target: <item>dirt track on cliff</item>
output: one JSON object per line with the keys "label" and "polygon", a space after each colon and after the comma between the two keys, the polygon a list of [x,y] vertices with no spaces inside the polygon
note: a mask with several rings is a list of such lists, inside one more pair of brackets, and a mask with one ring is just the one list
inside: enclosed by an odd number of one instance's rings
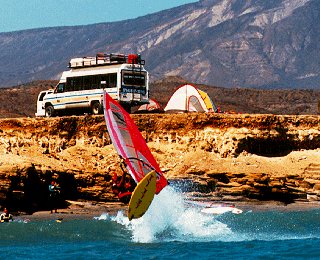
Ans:
{"label": "dirt track on cliff", "polygon": [[[320,129],[318,116],[233,115],[205,114],[154,114],[152,115],[132,115],[135,121],[166,176],[172,184],[179,186],[187,195],[195,198],[198,196],[205,197],[209,200],[244,200],[251,199],[266,200],[270,199],[289,202],[293,200],[319,200],[320,188]],[[119,172],[118,157],[109,139],[103,116],[82,116],[45,119],[23,118],[1,120],[0,141],[0,199],[2,204],[8,200],[8,195],[22,197],[26,195],[26,184],[30,178],[31,172],[38,176],[37,183],[44,186],[53,178],[60,180],[67,199],[78,199],[104,201],[117,201],[110,189],[110,168]],[[29,184],[30,189],[37,187]]]}

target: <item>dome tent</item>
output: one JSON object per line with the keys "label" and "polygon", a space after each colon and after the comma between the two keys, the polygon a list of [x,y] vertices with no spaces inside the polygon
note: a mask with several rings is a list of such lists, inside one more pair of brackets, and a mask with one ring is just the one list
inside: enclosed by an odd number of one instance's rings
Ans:
{"label": "dome tent", "polygon": [[144,104],[140,106],[136,112],[137,113],[156,113],[163,112],[163,109],[159,103],[154,99],[150,98],[149,100],[149,104]]}
{"label": "dome tent", "polygon": [[217,109],[210,98],[207,93],[198,89],[194,85],[186,84],[179,87],[174,93],[169,100],[164,110],[167,112],[217,112]]}

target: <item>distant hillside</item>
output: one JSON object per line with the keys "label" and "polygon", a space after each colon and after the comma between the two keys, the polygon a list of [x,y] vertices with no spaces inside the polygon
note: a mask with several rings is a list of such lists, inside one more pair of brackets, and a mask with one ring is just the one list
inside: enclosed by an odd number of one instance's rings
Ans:
{"label": "distant hillside", "polygon": [[320,22],[320,0],[202,0],[197,2],[130,20],[111,23],[105,23],[83,26],[46,28],[6,33],[0,33],[0,87],[12,86],[41,79],[58,79],[72,57],[92,56],[99,52],[141,53],[146,62],[146,67],[150,72],[151,80],[160,79],[169,76],[180,76],[192,82],[223,87],[264,88],[291,88],[320,89]]}
{"label": "distant hillside", "polygon": [[[226,112],[249,113],[274,114],[317,114],[318,110],[317,105],[320,98],[320,90],[268,90],[246,89],[235,88],[237,89],[222,88],[204,85],[195,85],[200,89],[206,91],[216,105]],[[8,88],[4,88],[0,89],[0,118],[25,117],[33,117],[36,110],[36,103],[37,97],[40,91],[52,88],[56,85],[57,81],[35,81],[30,83]],[[179,86],[189,82],[180,77],[170,77],[156,81],[150,84],[150,89],[151,97],[155,98],[162,106],[165,106],[170,97]]]}

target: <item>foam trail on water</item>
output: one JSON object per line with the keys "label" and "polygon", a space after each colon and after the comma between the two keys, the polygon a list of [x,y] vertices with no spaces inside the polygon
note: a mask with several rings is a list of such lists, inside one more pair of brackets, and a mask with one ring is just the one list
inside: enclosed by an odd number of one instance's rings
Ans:
{"label": "foam trail on water", "polygon": [[102,213],[100,216],[96,217],[95,217],[92,219],[99,220],[106,220],[110,218],[108,213]]}
{"label": "foam trail on water", "polygon": [[150,207],[146,213],[142,218],[131,221],[129,225],[132,230],[132,238],[134,242],[148,243],[158,241],[169,241],[173,240],[177,241],[199,241],[222,240],[227,239],[232,232],[226,225],[216,220],[211,216],[207,216],[202,214],[194,208],[187,208],[184,203],[184,196],[176,191],[171,187],[167,186],[157,195],[155,197]]}
{"label": "foam trail on water", "polygon": [[121,226],[114,225],[114,229],[119,230],[118,238],[140,243],[157,243],[173,241],[190,242],[208,242],[212,241],[235,242],[260,240],[262,241],[307,239],[311,240],[315,239],[319,239],[320,229],[319,225],[320,219],[320,210],[285,211],[271,210],[265,211],[248,211],[239,215],[229,214],[216,216],[212,215],[202,214],[199,208],[188,208],[189,204],[184,203],[185,198],[183,194],[173,190],[172,185],[163,189],[160,194],[156,196],[149,209],[142,218],[135,220],[129,221],[125,211],[119,211],[116,216],[105,214],[95,218],[98,220],[111,221]]}

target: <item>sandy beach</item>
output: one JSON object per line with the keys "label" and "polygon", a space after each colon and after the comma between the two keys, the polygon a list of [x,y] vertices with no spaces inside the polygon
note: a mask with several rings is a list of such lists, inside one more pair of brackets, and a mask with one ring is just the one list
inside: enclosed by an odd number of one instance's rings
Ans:
{"label": "sandy beach", "polygon": [[[127,212],[127,205],[119,202],[108,202],[104,203],[67,201],[71,204],[68,208],[58,209],[57,213],[50,213],[50,211],[40,211],[36,212],[31,215],[23,214],[15,216],[13,217],[16,219],[35,221],[58,220],[66,221],[79,219],[83,220],[87,220],[99,217],[103,214],[108,214],[114,216],[121,210],[126,216]],[[278,211],[283,212],[296,211],[306,211],[311,210],[320,209],[320,202],[297,202],[289,204],[286,204],[275,201],[253,201],[243,202],[245,201],[237,202],[228,202],[224,201],[223,203],[229,203],[234,205],[239,209],[243,210],[243,215],[247,212],[253,211],[257,212],[262,211]]]}

